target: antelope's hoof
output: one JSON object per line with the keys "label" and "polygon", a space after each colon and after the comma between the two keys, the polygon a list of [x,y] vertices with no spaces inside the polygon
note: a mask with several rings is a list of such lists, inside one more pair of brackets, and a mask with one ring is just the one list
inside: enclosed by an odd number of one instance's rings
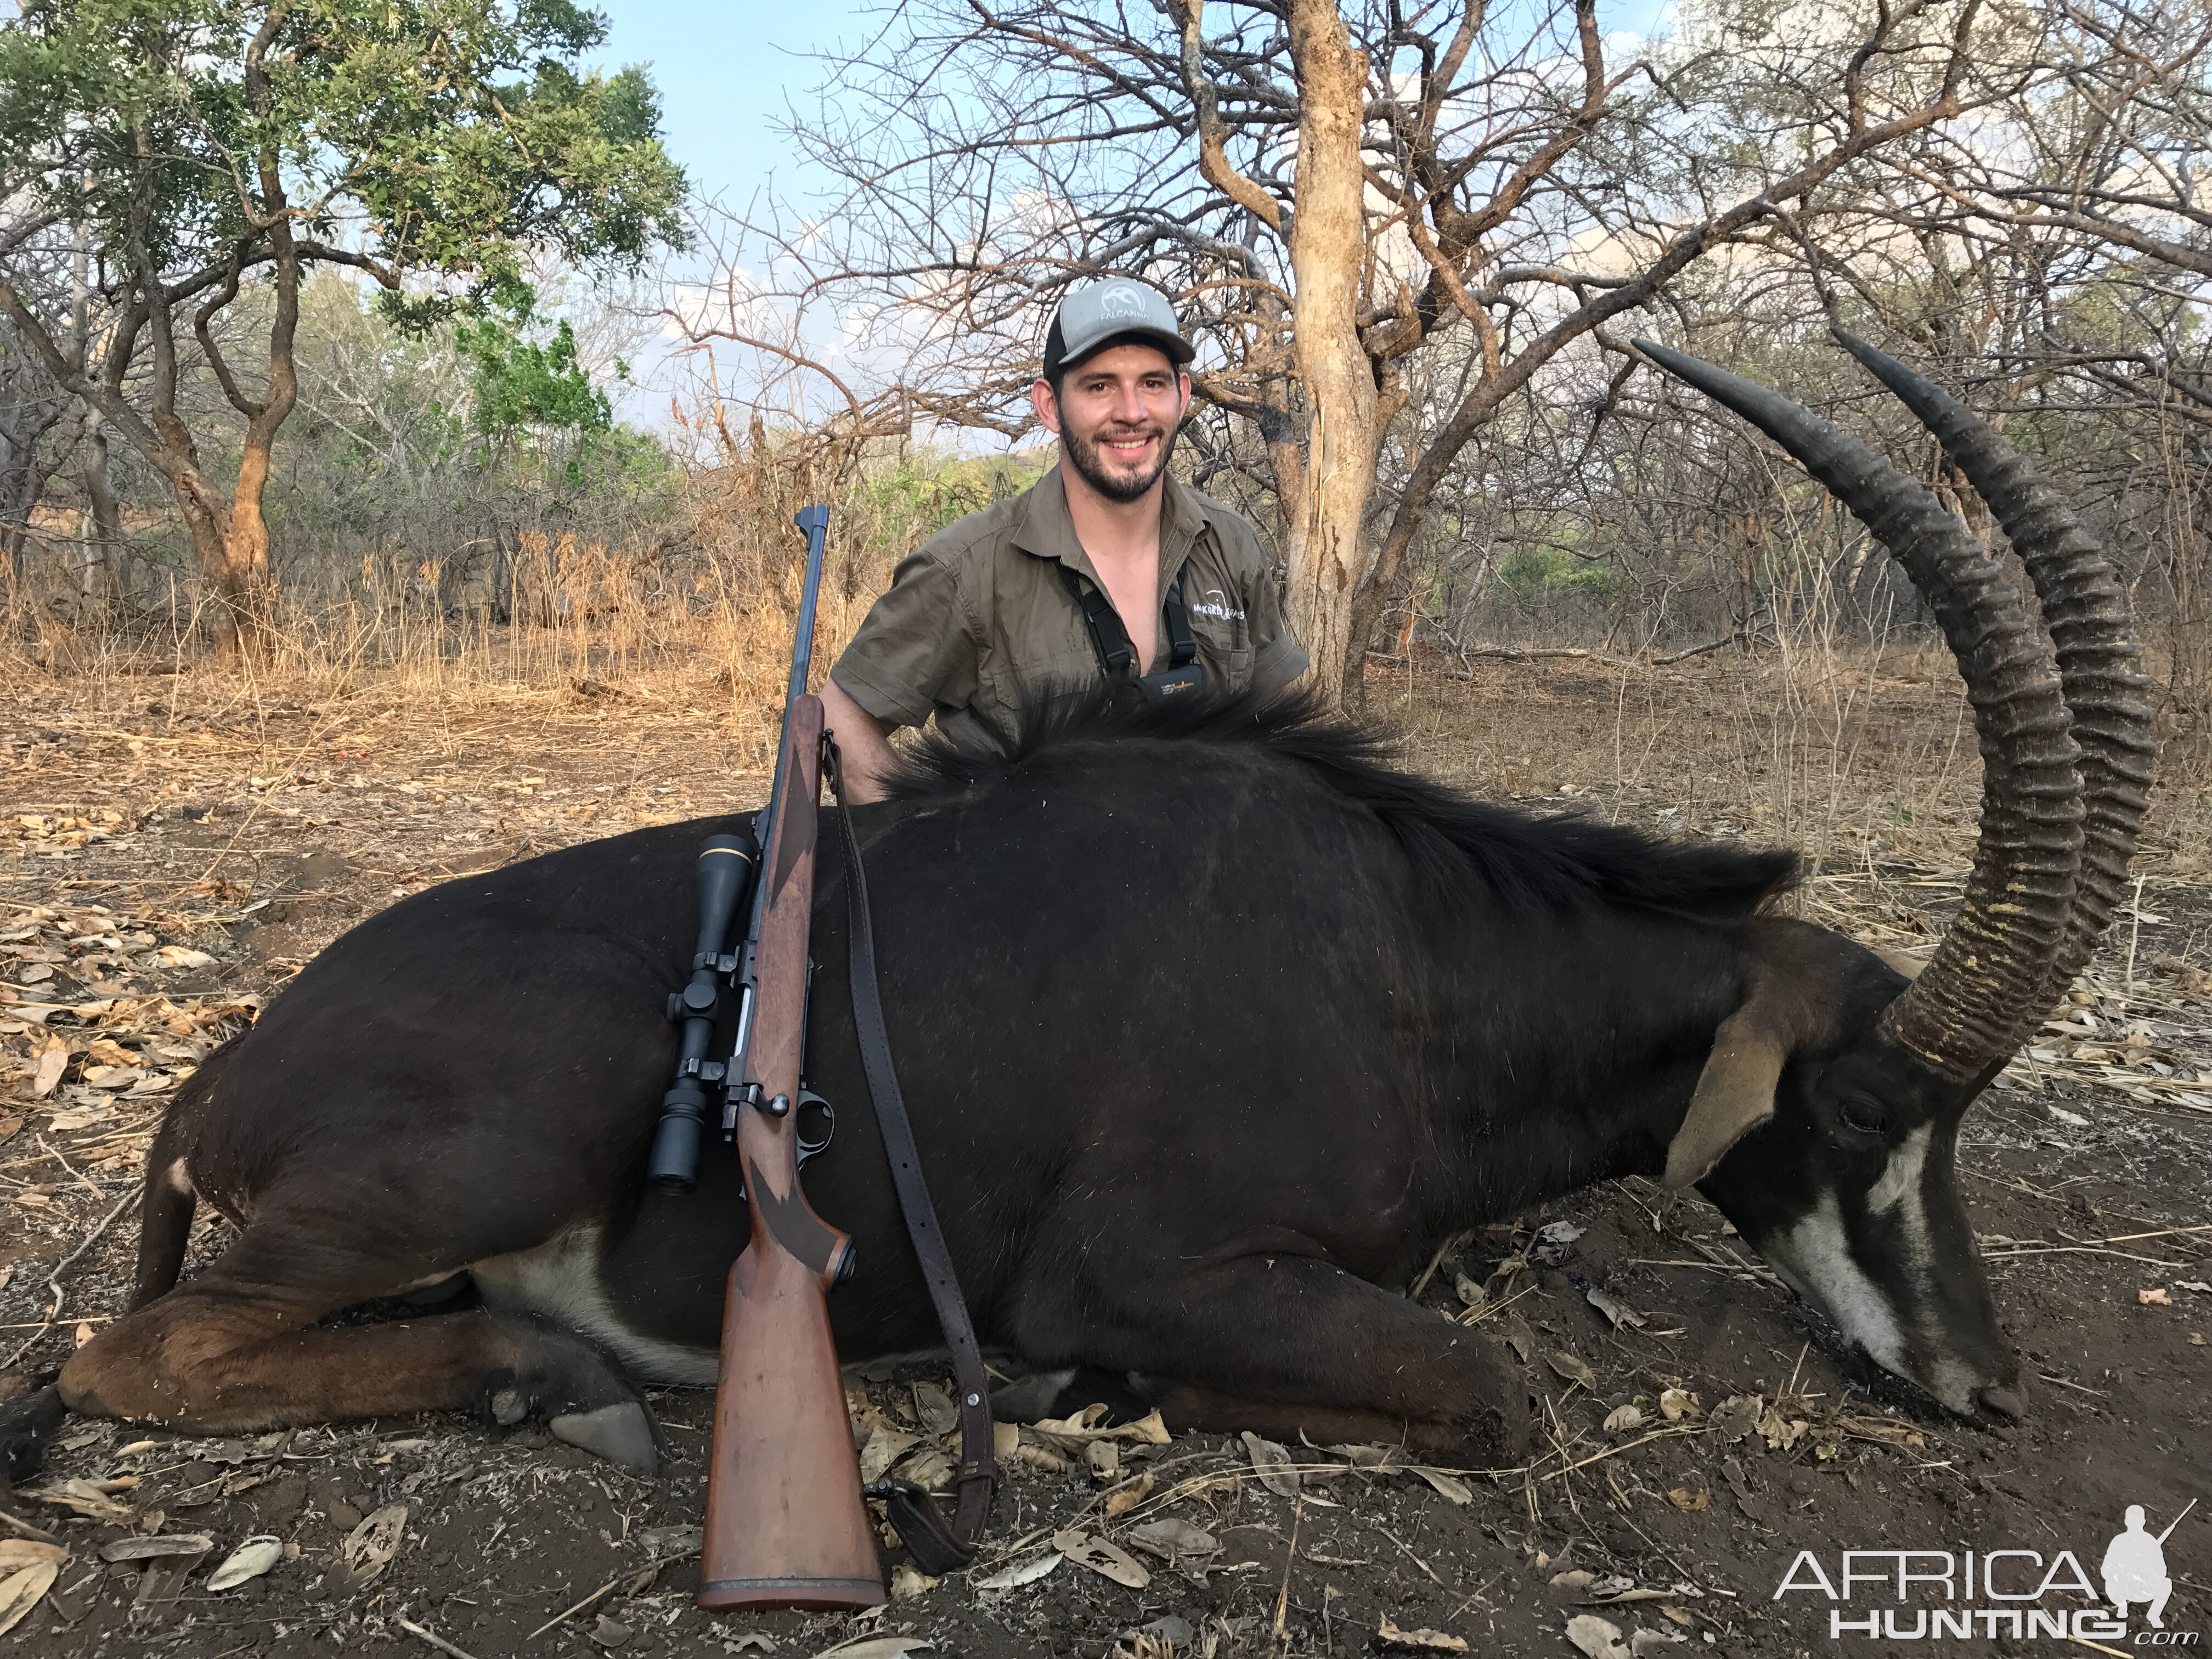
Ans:
{"label": "antelope's hoof", "polygon": [[586,1412],[566,1413],[550,1418],[546,1427],[555,1437],[626,1468],[650,1475],[658,1470],[659,1451],[650,1419],[643,1406],[631,1401],[611,1404]]}

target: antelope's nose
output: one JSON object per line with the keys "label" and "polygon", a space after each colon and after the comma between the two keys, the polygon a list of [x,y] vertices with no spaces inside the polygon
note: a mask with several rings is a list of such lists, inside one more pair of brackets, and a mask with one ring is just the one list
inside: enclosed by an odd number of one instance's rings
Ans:
{"label": "antelope's nose", "polygon": [[2018,1422],[2025,1416],[2026,1403],[2018,1389],[2000,1385],[1992,1385],[1980,1389],[1977,1395],[1978,1403],[1991,1416],[2007,1422]]}

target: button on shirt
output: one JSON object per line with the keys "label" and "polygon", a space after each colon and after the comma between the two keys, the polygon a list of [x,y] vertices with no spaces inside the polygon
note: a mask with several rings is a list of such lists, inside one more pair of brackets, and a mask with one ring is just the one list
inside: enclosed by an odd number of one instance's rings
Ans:
{"label": "button on shirt", "polygon": [[[1027,720],[1057,700],[1093,693],[1105,678],[1080,607],[1055,565],[1066,566],[1102,588],[1073,526],[1058,466],[1024,494],[958,520],[903,561],[831,672],[837,684],[872,715],[892,724],[921,726],[934,714],[941,733],[962,746],[989,750],[1018,741]],[[1188,623],[1211,690],[1270,692],[1289,686],[1306,668],[1309,658],[1284,629],[1272,556],[1241,514],[1170,477],[1164,481],[1158,591],[1163,599],[1179,573]],[[1153,666],[1165,666],[1170,652],[1155,613]]]}

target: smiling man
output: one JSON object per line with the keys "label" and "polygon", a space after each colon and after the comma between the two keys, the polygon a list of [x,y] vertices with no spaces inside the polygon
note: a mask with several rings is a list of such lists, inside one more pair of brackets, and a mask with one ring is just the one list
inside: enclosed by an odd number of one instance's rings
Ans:
{"label": "smiling man", "polygon": [[872,800],[891,758],[889,730],[935,720],[955,743],[989,747],[1012,743],[1030,715],[1056,700],[1122,683],[1144,694],[1169,695],[1203,686],[1219,692],[1277,691],[1299,678],[1309,659],[1284,629],[1273,558],[1252,526],[1231,509],[1168,476],[1169,455],[1190,402],[1189,348],[1167,300],[1145,283],[1117,277],[1072,292],[1054,318],[1031,398],[1041,422],[1060,439],[1061,461],[1027,492],[949,526],[903,562],[834,668],[823,696],[856,800]]}

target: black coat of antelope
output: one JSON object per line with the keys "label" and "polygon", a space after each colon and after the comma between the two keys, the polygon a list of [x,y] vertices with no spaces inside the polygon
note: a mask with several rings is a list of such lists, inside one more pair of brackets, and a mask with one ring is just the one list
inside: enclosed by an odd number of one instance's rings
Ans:
{"label": "black coat of antelope", "polygon": [[[2025,560],[2047,623],[1936,498],[1847,436],[1782,398],[1655,346],[1646,354],[1752,420],[1796,454],[1898,556],[1939,618],[1972,697],[1986,772],[1981,835],[1963,908],[1917,981],[1845,937],[1769,911],[1796,868],[1790,854],[1687,843],[1475,802],[1390,769],[1358,732],[1290,707],[1168,705],[1074,720],[998,761],[926,752],[886,805],[860,810],[891,1037],[940,1215],[983,1340],[1028,1370],[1032,1407],[1079,1370],[1107,1372],[1179,1426],[1396,1443],[1475,1467],[1510,1459],[1527,1432],[1523,1387],[1484,1337],[1436,1319],[1396,1291],[1448,1234],[1633,1172],[1701,1189],[1800,1293],[1878,1363],[1961,1414],[2018,1414],[2019,1368],[1996,1317],[1953,1168],[1961,1115],[2089,957],[2118,897],[2151,771],[2148,722],[2124,594],[2067,507],[1999,440],[1924,380],[1847,340],[1940,437]],[[696,1194],[648,1194],[641,1173],[675,1041],[657,1012],[689,966],[694,853],[714,820],[629,834],[430,889],[339,939],[181,1091],[152,1151],[132,1306],[0,1424],[20,1468],[66,1409],[218,1433],[438,1410],[544,1420],[559,1437],[637,1468],[657,1455],[638,1382],[712,1380],[725,1271],[746,1235],[734,1161],[712,1148]],[[809,1081],[840,1109],[838,1139],[805,1177],[815,1206],[857,1238],[861,1270],[830,1302],[846,1359],[929,1347],[937,1339],[869,1113],[844,983],[845,896],[833,837],[823,837]],[[383,1323],[322,1323],[349,1305],[467,1280],[481,1304]],[[205,1201],[240,1230],[216,1261],[179,1283],[190,1219]]]}

